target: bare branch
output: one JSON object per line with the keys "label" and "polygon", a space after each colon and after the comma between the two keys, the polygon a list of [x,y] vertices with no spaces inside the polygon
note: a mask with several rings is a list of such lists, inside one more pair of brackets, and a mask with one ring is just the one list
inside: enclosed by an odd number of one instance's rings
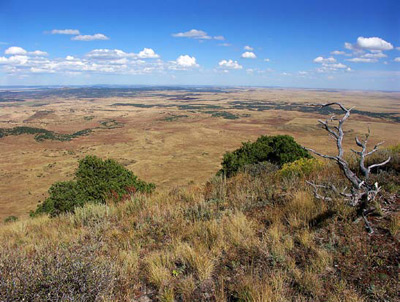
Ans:
{"label": "bare branch", "polygon": [[309,148],[305,148],[306,150],[311,152],[321,157],[329,159],[336,160],[336,157],[328,155],[325,155],[318,152],[314,150]]}
{"label": "bare branch", "polygon": [[375,164],[372,165],[367,168],[370,173],[371,169],[385,165],[390,162],[391,158],[390,156],[388,159],[383,162]]}
{"label": "bare branch", "polygon": [[317,185],[311,182],[307,181],[305,182],[307,183],[313,187],[314,194],[315,198],[320,199],[326,201],[332,201],[332,198],[320,195],[318,192],[318,188],[323,188],[327,189],[327,187],[322,185]]}

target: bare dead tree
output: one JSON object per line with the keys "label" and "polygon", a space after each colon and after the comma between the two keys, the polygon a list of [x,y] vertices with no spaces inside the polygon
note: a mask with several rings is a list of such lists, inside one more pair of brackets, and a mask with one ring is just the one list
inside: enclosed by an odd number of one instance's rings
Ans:
{"label": "bare dead tree", "polygon": [[[348,109],[338,102],[334,102],[325,104],[313,105],[321,108],[337,106],[343,111],[343,115],[340,119],[333,115],[325,121],[319,119],[319,122],[322,126],[336,142],[337,152],[337,156],[326,155],[309,148],[307,150],[321,157],[335,161],[339,167],[351,184],[350,192],[347,192],[347,187],[340,193],[334,185],[329,186],[336,193],[347,199],[352,207],[360,207],[361,213],[367,228],[370,233],[374,232],[366,217],[371,211],[367,209],[368,205],[375,199],[380,189],[378,183],[370,184],[369,179],[372,169],[385,165],[390,161],[390,157],[385,161],[367,166],[365,164],[366,158],[377,151],[379,146],[384,142],[379,143],[370,151],[367,150],[367,145],[370,134],[369,128],[364,140],[360,140],[357,136],[355,140],[356,145],[362,149],[360,151],[352,150],[359,158],[359,164],[361,175],[357,175],[357,173],[351,170],[348,163],[344,157],[343,141],[344,135],[343,126],[345,122],[350,116],[352,108]],[[331,200],[331,198],[322,196],[318,192],[319,187],[326,189],[329,187],[308,182],[313,187],[315,197],[324,200]]]}

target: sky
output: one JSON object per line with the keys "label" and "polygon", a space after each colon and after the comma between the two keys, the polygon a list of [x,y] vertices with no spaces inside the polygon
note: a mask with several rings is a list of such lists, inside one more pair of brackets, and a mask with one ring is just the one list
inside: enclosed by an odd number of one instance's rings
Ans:
{"label": "sky", "polygon": [[246,1],[240,0],[206,0],[98,1],[0,0],[0,85],[95,85],[99,84],[122,85],[203,85],[268,86],[381,90],[400,90],[400,0],[338,0],[334,1],[312,0]]}

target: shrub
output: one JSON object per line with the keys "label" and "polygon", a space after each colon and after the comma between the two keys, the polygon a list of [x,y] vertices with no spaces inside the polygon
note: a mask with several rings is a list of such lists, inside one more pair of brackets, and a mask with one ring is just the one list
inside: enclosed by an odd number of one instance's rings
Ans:
{"label": "shrub", "polygon": [[295,176],[300,177],[309,176],[313,171],[317,171],[318,170],[323,166],[322,162],[316,159],[312,158],[302,158],[293,162],[284,164],[279,172],[279,175],[283,177],[291,177]]}
{"label": "shrub", "polygon": [[137,191],[150,193],[155,188],[154,184],[145,182],[137,178],[134,174],[112,159],[103,160],[95,156],[87,156],[79,162],[79,166],[75,174],[75,180],[72,181],[58,182],[52,185],[49,190],[49,197],[39,206],[34,214],[45,213],[49,213],[52,217],[65,212],[73,212],[75,207],[83,206],[86,202],[99,203],[105,203],[107,199],[111,199],[118,201],[128,195]]}
{"label": "shrub", "polygon": [[281,166],[286,163],[292,162],[301,158],[311,158],[308,152],[295,142],[292,136],[284,135],[279,135],[277,136],[261,136],[254,142],[246,142],[242,144],[242,147],[232,152],[225,153],[222,163],[222,168],[218,173],[223,173],[228,177],[236,174],[239,170],[248,165],[264,162],[269,162]]}
{"label": "shrub", "polygon": [[13,222],[18,220],[18,217],[12,215],[7,217],[4,219],[4,222],[7,223]]}

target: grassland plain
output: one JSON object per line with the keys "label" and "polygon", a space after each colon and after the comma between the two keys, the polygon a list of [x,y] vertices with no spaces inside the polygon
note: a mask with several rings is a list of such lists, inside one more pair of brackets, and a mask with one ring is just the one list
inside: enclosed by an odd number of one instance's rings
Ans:
{"label": "grassland plain", "polygon": [[[371,236],[367,234],[362,220],[357,219],[355,211],[339,198],[328,200],[315,199],[306,181],[335,185],[340,191],[347,183],[338,167],[330,162],[305,159],[286,165],[282,169],[248,170],[231,178],[214,177],[204,185],[191,185],[181,188],[157,191],[151,195],[134,193],[121,203],[88,204],[72,213],[52,218],[45,216],[8,223],[0,227],[0,300],[9,301],[219,301],[254,301],[259,302],[280,301],[399,301],[400,214],[400,145],[375,153],[373,160],[379,161],[391,155],[392,162],[382,170],[373,172],[371,181],[378,181],[382,188],[376,215],[369,217],[375,231]],[[352,170],[357,165],[351,160]]]}
{"label": "grassland plain", "polygon": [[[316,119],[325,117],[321,112],[309,109],[308,103],[323,103],[329,101],[340,101],[349,106],[355,106],[359,113],[353,115],[347,126],[346,146],[353,142],[354,136],[365,133],[369,126],[372,133],[371,144],[384,139],[387,145],[397,144],[400,136],[400,92],[380,92],[321,90],[233,88],[210,88],[204,89],[186,88],[172,89],[160,88],[138,89],[73,88],[38,90],[20,92],[8,91],[1,92],[0,115],[0,128],[9,132],[16,127],[26,127],[40,129],[56,134],[55,138],[68,137],[64,142],[56,139],[35,140],[35,136],[30,134],[8,135],[0,138],[0,177],[4,180],[0,184],[0,216],[2,220],[9,215],[24,216],[31,210],[35,209],[38,201],[43,200],[50,185],[56,181],[71,179],[79,159],[89,154],[116,159],[144,180],[155,183],[160,190],[186,186],[190,183],[203,184],[213,176],[218,169],[224,152],[238,147],[243,141],[254,140],[261,135],[290,134],[301,144],[326,152],[333,151],[334,146],[317,125]],[[87,133],[69,139],[71,135],[88,129]]]}

